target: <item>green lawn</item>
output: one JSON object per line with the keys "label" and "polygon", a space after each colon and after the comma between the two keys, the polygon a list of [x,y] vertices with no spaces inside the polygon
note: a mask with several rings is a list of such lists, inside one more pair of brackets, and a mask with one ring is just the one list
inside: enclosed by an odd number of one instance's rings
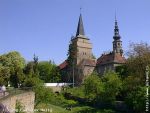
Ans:
{"label": "green lawn", "polygon": [[[67,110],[65,110],[65,108],[54,105],[50,104],[45,105],[47,104],[40,104],[34,109],[36,110],[40,110],[38,111],[33,112],[35,113],[69,113],[69,111]],[[48,111],[46,112],[46,110],[50,110]],[[43,112],[42,111],[43,109]],[[44,112],[44,110],[45,110],[45,111]]]}
{"label": "green lawn", "polygon": [[[79,106],[73,107],[71,111],[70,110],[66,110],[65,108],[58,106],[50,104],[45,105],[47,104],[39,104],[35,109],[36,110],[37,109],[40,111],[35,111],[34,113],[115,113],[117,112],[112,112],[112,110],[101,110],[95,109],[91,107],[87,106]],[[48,111],[46,112],[46,110],[50,110]]]}

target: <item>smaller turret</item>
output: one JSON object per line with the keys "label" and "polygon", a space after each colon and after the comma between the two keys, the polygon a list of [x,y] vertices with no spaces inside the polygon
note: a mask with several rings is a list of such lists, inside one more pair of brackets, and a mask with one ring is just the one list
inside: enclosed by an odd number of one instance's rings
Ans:
{"label": "smaller turret", "polygon": [[117,20],[116,19],[115,17],[115,24],[114,33],[113,40],[114,38],[113,45],[113,52],[115,53],[119,53],[122,57],[123,53],[122,44],[121,37],[119,33],[119,29]]}

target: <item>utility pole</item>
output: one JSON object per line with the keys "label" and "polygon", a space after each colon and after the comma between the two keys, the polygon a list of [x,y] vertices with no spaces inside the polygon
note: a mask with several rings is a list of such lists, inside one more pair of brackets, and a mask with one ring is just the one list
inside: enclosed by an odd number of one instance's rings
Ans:
{"label": "utility pole", "polygon": [[73,89],[74,87],[74,59],[73,61]]}

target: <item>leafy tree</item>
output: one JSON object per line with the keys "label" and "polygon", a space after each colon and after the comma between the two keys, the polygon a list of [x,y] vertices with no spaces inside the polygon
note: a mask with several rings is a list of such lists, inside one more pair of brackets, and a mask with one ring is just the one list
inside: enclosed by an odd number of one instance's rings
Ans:
{"label": "leafy tree", "polygon": [[115,70],[117,74],[118,72],[118,74],[121,79],[125,79],[128,75],[129,76],[128,74],[130,73],[127,71],[127,65],[124,64],[124,65],[117,66]]}
{"label": "leafy tree", "polygon": [[10,71],[9,67],[5,67],[1,65],[0,66],[0,85],[7,85],[7,84],[9,80],[10,75]]}
{"label": "leafy tree", "polygon": [[92,73],[86,80],[85,78],[84,85],[84,90],[86,97],[87,97],[92,100],[97,98],[97,96],[101,94],[104,90],[103,84],[98,75],[96,74],[98,73]]}
{"label": "leafy tree", "polygon": [[25,68],[24,69],[24,73],[28,75],[29,76],[35,77],[39,77],[38,63],[38,57],[34,55],[33,60],[33,61],[28,62]]}
{"label": "leafy tree", "polygon": [[75,57],[76,53],[75,54],[76,50],[75,45],[72,40],[73,40],[74,36],[72,36],[71,39],[69,46],[68,55],[67,53],[68,57],[67,60],[69,67],[74,67],[72,66],[76,63],[74,63],[75,61]]}
{"label": "leafy tree", "polygon": [[37,77],[35,77],[27,76],[24,81],[24,82],[23,86],[28,87],[36,87],[38,85],[43,85],[42,82],[43,84],[42,80],[41,80]]}
{"label": "leafy tree", "polygon": [[17,68],[16,70],[13,71],[15,72],[11,73],[10,80],[11,84],[16,88],[17,88],[22,86],[25,78],[25,76],[22,69],[21,68]]}
{"label": "leafy tree", "polygon": [[50,78],[51,80],[50,73],[52,69],[52,64],[49,62],[39,62],[38,66],[39,74],[40,79],[44,80],[45,82],[49,82]]}
{"label": "leafy tree", "polygon": [[53,63],[47,61],[45,62],[39,62],[38,67],[40,78],[46,82],[59,82],[60,80],[60,74],[58,69],[56,65]]}
{"label": "leafy tree", "polygon": [[126,98],[126,102],[129,107],[135,111],[133,112],[140,113],[144,113],[146,105],[146,87],[136,87],[136,90],[132,90],[130,93],[129,92]]}
{"label": "leafy tree", "polygon": [[131,43],[133,44],[130,45],[130,49],[128,53],[129,58],[127,60],[126,64],[127,68],[128,76],[130,75],[136,77],[137,77],[141,80],[139,81],[143,86],[145,83],[145,69],[147,65],[150,66],[150,46],[146,43],[142,43],[142,42],[138,44]]}
{"label": "leafy tree", "polygon": [[34,62],[32,61],[30,62],[28,62],[24,69],[24,73],[27,75],[31,75],[34,76],[34,71],[33,66],[34,68]]}
{"label": "leafy tree", "polygon": [[102,79],[104,86],[104,91],[100,96],[100,98],[99,98],[101,102],[105,102],[108,103],[113,104],[116,99],[116,97],[119,93],[122,88],[122,82],[118,76],[118,74],[114,72],[108,71],[110,72],[106,72],[102,78]]}
{"label": "leafy tree", "polygon": [[[25,61],[23,57],[21,56],[19,52],[15,51],[11,51],[13,52],[10,52],[6,54],[1,55],[0,58],[0,76],[2,77],[1,80],[1,81],[5,82],[3,84],[7,85],[8,81],[9,81],[13,82],[11,83],[12,85],[16,84],[15,87],[19,87],[17,85],[19,81],[20,81],[22,80],[17,80],[22,77],[16,77],[19,75],[15,75],[19,72],[21,72],[17,70],[19,69],[21,70],[23,69],[25,65]],[[16,78],[17,78],[17,79],[13,79]]]}
{"label": "leafy tree", "polygon": [[6,54],[1,55],[0,58],[0,64],[6,67],[13,67],[15,69],[19,67],[22,69],[23,69],[25,65],[25,61],[23,57],[21,56],[19,52],[15,51],[11,51],[13,52],[10,52]]}

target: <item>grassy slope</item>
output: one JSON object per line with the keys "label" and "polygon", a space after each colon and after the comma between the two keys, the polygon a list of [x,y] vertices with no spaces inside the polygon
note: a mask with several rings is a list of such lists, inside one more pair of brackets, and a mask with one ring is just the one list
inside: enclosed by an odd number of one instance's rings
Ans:
{"label": "grassy slope", "polygon": [[[50,104],[45,105],[47,104],[40,104],[34,109],[37,109],[42,110],[42,109],[46,110],[47,109],[51,111],[52,109],[52,113],[69,113],[67,109],[66,111],[65,108],[64,108]],[[51,112],[42,111],[44,112],[40,111],[38,112],[33,112],[36,113],[49,113]]]}

